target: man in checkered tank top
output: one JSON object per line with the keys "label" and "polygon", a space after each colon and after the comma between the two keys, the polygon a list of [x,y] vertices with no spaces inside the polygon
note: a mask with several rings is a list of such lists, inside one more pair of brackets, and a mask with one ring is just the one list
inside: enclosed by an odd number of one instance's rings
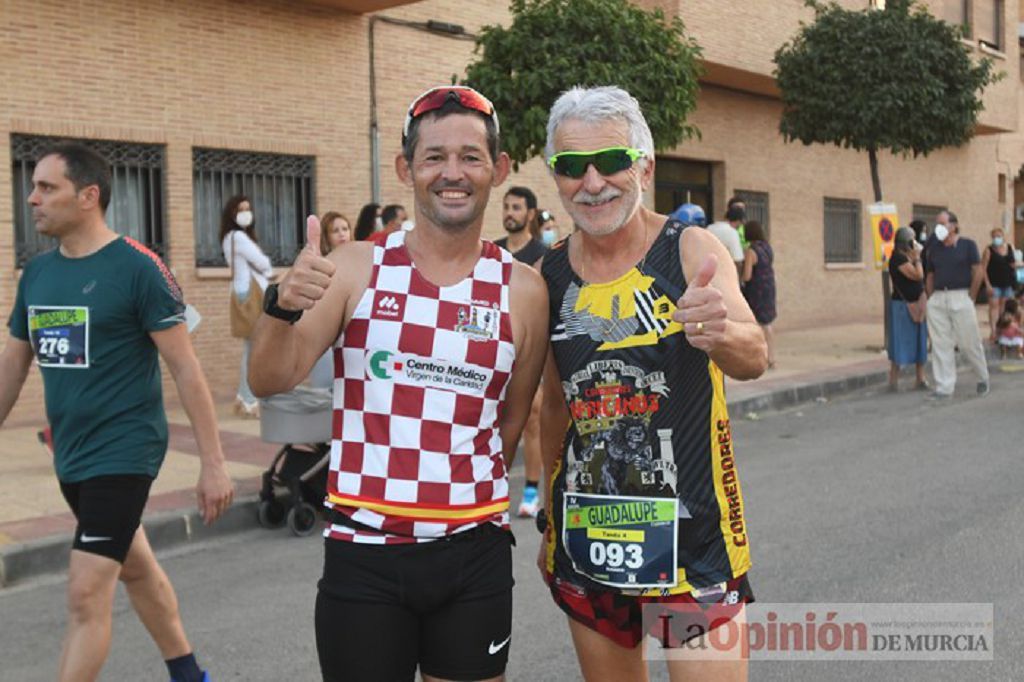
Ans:
{"label": "man in checkered tank top", "polygon": [[279,286],[267,289],[264,314],[255,330],[248,375],[257,396],[289,390],[301,381],[328,347],[335,348],[333,436],[328,481],[325,560],[315,613],[318,652],[324,680],[413,680],[418,667],[425,680],[503,680],[511,636],[511,543],[507,474],[538,383],[547,348],[547,292],[539,274],[480,236],[489,192],[507,177],[510,159],[499,151],[499,122],[491,102],[470,88],[453,86],[430,89],[411,104],[403,130],[403,152],[395,159],[398,178],[413,192],[416,230],[393,232],[382,244],[352,243],[322,258],[318,249],[320,225],[310,217],[307,245]]}

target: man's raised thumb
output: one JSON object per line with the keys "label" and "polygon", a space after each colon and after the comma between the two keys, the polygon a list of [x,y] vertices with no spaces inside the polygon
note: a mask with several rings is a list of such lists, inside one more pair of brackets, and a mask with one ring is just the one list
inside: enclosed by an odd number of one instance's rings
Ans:
{"label": "man's raised thumb", "polygon": [[694,279],[689,286],[698,287],[705,287],[709,285],[716,273],[718,261],[716,254],[708,254],[705,257]]}
{"label": "man's raised thumb", "polygon": [[321,239],[321,226],[318,217],[314,215],[307,216],[307,228],[306,232],[307,238],[306,248],[316,255],[321,255],[321,249],[320,245]]}

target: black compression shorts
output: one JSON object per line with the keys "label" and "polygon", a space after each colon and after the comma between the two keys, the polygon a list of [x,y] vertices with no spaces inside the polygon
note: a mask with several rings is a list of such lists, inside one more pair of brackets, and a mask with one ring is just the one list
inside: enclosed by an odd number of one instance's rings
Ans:
{"label": "black compression shorts", "polygon": [[60,490],[77,520],[73,549],[107,557],[120,563],[124,562],[141,520],[153,479],[144,475],[106,475],[71,483],[60,482]]}
{"label": "black compression shorts", "polygon": [[421,673],[453,681],[486,679],[503,675],[507,663],[511,636],[512,575],[510,533],[489,523],[446,539],[421,544],[373,545],[326,539],[324,575],[319,584],[315,620],[317,645],[324,682],[347,680],[386,681],[413,680],[418,665]]}

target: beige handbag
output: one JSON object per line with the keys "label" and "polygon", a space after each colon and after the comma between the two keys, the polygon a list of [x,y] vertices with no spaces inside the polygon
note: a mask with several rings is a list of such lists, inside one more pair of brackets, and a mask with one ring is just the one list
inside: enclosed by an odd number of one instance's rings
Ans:
{"label": "beige handbag", "polygon": [[[230,331],[232,336],[236,338],[249,338],[256,321],[262,313],[263,303],[263,292],[254,276],[250,275],[249,293],[244,302],[240,301],[232,285],[232,289],[230,297]],[[232,234],[231,282],[234,281],[233,272],[235,239]]]}

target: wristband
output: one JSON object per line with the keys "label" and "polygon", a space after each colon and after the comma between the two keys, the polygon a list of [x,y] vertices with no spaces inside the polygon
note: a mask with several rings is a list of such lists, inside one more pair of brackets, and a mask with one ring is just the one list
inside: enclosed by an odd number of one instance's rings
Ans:
{"label": "wristband", "polygon": [[294,325],[303,315],[303,310],[287,310],[282,308],[277,305],[278,291],[278,284],[275,283],[268,286],[264,293],[263,308],[263,312],[270,316]]}

